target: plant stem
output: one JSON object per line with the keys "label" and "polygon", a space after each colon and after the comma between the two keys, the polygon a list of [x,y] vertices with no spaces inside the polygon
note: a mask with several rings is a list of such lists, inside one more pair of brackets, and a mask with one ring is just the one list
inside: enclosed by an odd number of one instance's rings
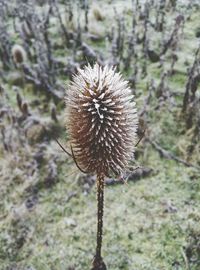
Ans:
{"label": "plant stem", "polygon": [[97,239],[96,254],[94,258],[92,270],[98,270],[103,269],[101,270],[106,270],[106,266],[103,261],[101,255],[102,240],[103,228],[103,219],[104,201],[104,175],[102,174],[98,174],[97,177]]}
{"label": "plant stem", "polygon": [[104,201],[104,176],[102,175],[98,175],[97,178],[97,210],[98,208],[97,217],[97,241],[96,254],[96,258],[101,258],[102,237],[103,231],[103,219]]}

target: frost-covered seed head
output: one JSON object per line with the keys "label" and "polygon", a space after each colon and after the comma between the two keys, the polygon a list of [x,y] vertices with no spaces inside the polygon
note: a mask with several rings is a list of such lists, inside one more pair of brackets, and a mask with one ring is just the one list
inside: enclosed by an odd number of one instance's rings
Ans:
{"label": "frost-covered seed head", "polygon": [[88,172],[97,174],[102,173],[107,176],[112,172],[118,176],[127,165],[128,161],[133,158],[134,148],[138,121],[137,112],[133,96],[127,82],[122,79],[120,73],[117,73],[113,67],[109,68],[108,66],[102,67],[95,63],[94,67],[86,66],[82,69],[78,69],[78,73],[73,78],[73,80],[67,90],[66,97],[66,115],[67,123],[66,123],[71,145],[77,162],[82,169]]}

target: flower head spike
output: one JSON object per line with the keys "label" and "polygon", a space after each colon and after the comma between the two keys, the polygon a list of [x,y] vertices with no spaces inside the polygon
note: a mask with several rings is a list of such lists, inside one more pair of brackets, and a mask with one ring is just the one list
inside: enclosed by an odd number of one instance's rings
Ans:
{"label": "flower head spike", "polygon": [[67,127],[69,134],[71,144],[77,164],[85,171],[98,174],[102,173],[107,176],[112,172],[117,175],[125,168],[129,160],[133,157],[137,126],[138,121],[134,98],[128,85],[128,82],[122,79],[120,73],[116,72],[113,67],[109,68],[108,66],[102,67],[95,63],[94,67],[86,66],[82,69],[78,69],[78,74],[73,77],[73,81],[69,87],[66,98],[67,112]]}

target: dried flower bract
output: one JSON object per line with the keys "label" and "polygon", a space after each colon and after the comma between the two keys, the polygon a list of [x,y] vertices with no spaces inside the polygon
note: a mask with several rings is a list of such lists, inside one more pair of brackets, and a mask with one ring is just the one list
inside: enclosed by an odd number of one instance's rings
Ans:
{"label": "dried flower bract", "polygon": [[70,138],[70,142],[72,147],[77,164],[84,170],[91,173],[102,174],[108,176],[111,171],[118,176],[126,166],[129,160],[133,157],[137,126],[138,121],[134,98],[128,85],[128,82],[122,79],[120,73],[115,72],[115,68],[106,66],[102,67],[95,63],[94,67],[86,66],[82,69],[78,69],[78,73],[74,77],[67,91],[66,101],[67,109],[67,127]]}

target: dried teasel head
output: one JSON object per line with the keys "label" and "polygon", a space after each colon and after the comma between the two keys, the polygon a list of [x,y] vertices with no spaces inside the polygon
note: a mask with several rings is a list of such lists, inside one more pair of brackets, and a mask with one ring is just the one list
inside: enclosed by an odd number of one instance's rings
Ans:
{"label": "dried teasel head", "polygon": [[128,86],[128,82],[122,79],[120,73],[116,72],[113,67],[109,68],[108,66],[102,67],[95,63],[94,67],[86,66],[82,69],[78,69],[78,73],[74,76],[72,81],[67,90],[66,99],[66,109],[67,129],[69,136],[71,146],[73,150],[74,156],[77,163],[83,170],[90,173],[101,174],[108,176],[111,171],[118,176],[127,165],[129,160],[133,158],[135,141],[136,141],[136,133],[138,121],[137,112],[133,96]]}
{"label": "dried teasel head", "polygon": [[20,45],[16,44],[12,47],[12,49],[11,54],[12,52],[13,59],[16,64],[20,64],[26,61],[27,57],[25,49]]}

